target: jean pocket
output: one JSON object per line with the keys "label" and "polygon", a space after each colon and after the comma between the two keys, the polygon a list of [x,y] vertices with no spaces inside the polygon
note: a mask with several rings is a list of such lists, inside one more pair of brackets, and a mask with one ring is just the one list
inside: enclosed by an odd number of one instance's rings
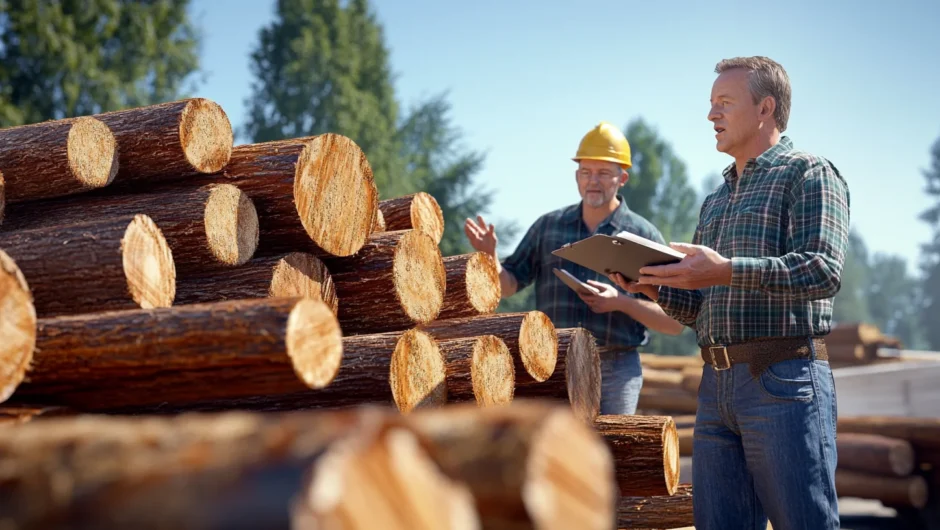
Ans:
{"label": "jean pocket", "polygon": [[807,359],[790,359],[771,364],[759,377],[760,386],[763,392],[770,397],[777,400],[811,402],[815,396],[812,361]]}

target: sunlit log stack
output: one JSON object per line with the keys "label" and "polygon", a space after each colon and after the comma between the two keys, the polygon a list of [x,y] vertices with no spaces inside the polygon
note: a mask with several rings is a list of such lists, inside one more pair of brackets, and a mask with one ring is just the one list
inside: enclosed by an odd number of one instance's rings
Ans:
{"label": "sunlit log stack", "polygon": [[[616,507],[687,493],[679,482],[676,426],[669,417],[600,417],[600,364],[594,337],[582,328],[557,328],[543,312],[498,313],[500,285],[495,259],[478,251],[443,256],[444,217],[437,199],[423,191],[380,200],[367,156],[352,139],[333,133],[235,146],[226,113],[211,100],[192,99],[0,130],[0,358],[0,420],[15,433],[2,440],[0,483],[11,518],[50,528],[67,521],[95,526],[320,527],[340,522],[346,528],[608,528],[617,520]],[[257,487],[286,473],[287,483],[261,495]],[[56,486],[66,475],[72,485],[64,498]],[[296,409],[317,409],[289,420],[280,415]],[[665,509],[650,516],[665,523],[676,518]],[[96,414],[143,416],[104,419]]]}

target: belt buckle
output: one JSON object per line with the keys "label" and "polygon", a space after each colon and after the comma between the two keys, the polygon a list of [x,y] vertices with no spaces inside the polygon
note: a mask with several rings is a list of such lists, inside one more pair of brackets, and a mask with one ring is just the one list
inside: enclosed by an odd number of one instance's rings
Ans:
{"label": "belt buckle", "polygon": [[[731,366],[730,358],[728,354],[727,347],[723,346],[709,346],[708,350],[712,358],[711,364],[715,370],[720,371],[728,370]],[[718,359],[715,353],[716,349],[721,350],[722,354],[723,352],[724,366],[721,366],[717,363]]]}

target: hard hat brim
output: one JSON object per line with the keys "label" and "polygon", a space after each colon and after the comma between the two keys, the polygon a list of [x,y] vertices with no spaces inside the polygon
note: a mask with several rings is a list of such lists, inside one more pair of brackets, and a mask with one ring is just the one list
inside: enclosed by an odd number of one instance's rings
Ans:
{"label": "hard hat brim", "polygon": [[614,163],[624,168],[628,168],[632,167],[632,164],[623,162],[622,160],[613,157],[595,156],[580,156],[572,158],[573,161],[577,162],[581,160],[590,160],[605,161]]}

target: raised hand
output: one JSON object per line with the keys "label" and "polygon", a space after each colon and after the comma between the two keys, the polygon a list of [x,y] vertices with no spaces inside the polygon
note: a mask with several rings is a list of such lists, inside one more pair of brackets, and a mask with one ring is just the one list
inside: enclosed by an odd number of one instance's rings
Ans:
{"label": "raised hand", "polygon": [[487,253],[497,258],[496,250],[498,239],[495,233],[495,227],[491,224],[487,225],[482,216],[477,216],[477,220],[467,219],[464,226],[464,230],[472,247],[478,251]]}

